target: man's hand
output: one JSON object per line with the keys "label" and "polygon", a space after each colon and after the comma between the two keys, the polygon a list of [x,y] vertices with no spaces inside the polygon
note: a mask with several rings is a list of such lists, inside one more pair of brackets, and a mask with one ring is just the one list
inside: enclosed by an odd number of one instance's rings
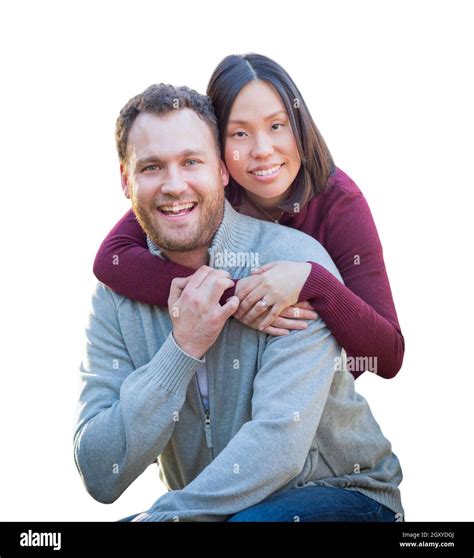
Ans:
{"label": "man's hand", "polygon": [[191,277],[177,278],[172,281],[168,304],[169,311],[173,326],[173,335],[176,342],[183,351],[196,358],[200,359],[214,343],[219,335],[226,321],[238,309],[239,301],[238,296],[233,296],[222,307],[219,302],[224,291],[234,285],[228,272],[221,270],[216,270],[206,266],[201,266]]}

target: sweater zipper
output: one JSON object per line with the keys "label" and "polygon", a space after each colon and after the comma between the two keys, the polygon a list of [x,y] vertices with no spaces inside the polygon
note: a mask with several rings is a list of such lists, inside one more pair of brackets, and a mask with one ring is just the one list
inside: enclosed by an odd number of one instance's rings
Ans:
{"label": "sweater zipper", "polygon": [[208,448],[211,448],[211,453],[213,453],[212,450],[213,447],[212,440],[211,425],[210,412],[207,408],[205,411],[205,418],[204,427],[207,445]]}
{"label": "sweater zipper", "polygon": [[211,376],[212,361],[213,351],[213,347],[211,346],[208,351],[206,357],[207,376],[208,390],[208,399],[209,409],[205,409],[205,421],[204,425],[207,445],[211,452],[211,460],[215,459],[214,458],[214,454],[212,436],[211,421],[210,410],[211,398],[214,394],[210,392],[212,387]]}
{"label": "sweater zipper", "polygon": [[197,394],[202,411],[204,415],[204,430],[206,441],[206,445],[211,451],[211,459],[214,459],[213,445],[212,440],[212,434],[211,425],[210,410],[205,408],[203,400],[200,392],[199,385],[197,378],[195,375],[195,382]]}

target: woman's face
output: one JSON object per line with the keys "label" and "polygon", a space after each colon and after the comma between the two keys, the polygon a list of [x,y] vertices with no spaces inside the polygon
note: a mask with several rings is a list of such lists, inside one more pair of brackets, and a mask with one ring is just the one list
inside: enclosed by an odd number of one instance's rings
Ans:
{"label": "woman's face", "polygon": [[249,83],[241,90],[232,106],[226,131],[224,155],[226,165],[233,179],[255,197],[264,199],[267,205],[273,198],[276,204],[286,199],[286,192],[294,180],[301,166],[301,161],[287,112],[280,96],[272,85],[260,80],[256,80]]}

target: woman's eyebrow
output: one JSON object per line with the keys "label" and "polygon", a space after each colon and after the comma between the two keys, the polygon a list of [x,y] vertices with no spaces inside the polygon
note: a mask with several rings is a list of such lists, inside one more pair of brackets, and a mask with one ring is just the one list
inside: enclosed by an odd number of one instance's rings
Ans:
{"label": "woman's eyebrow", "polygon": [[[287,114],[286,110],[281,109],[264,118],[266,121],[271,119],[280,114],[282,114],[287,115]],[[233,119],[228,121],[229,124],[245,124],[249,123],[245,120],[239,119]]]}

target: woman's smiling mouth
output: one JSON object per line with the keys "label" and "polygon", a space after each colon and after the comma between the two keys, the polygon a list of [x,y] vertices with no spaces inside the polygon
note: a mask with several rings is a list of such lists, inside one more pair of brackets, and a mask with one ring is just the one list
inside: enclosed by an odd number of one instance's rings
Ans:
{"label": "woman's smiling mouth", "polygon": [[284,164],[285,163],[277,164],[275,165],[258,167],[250,172],[253,176],[259,180],[270,180],[278,175],[280,171]]}

